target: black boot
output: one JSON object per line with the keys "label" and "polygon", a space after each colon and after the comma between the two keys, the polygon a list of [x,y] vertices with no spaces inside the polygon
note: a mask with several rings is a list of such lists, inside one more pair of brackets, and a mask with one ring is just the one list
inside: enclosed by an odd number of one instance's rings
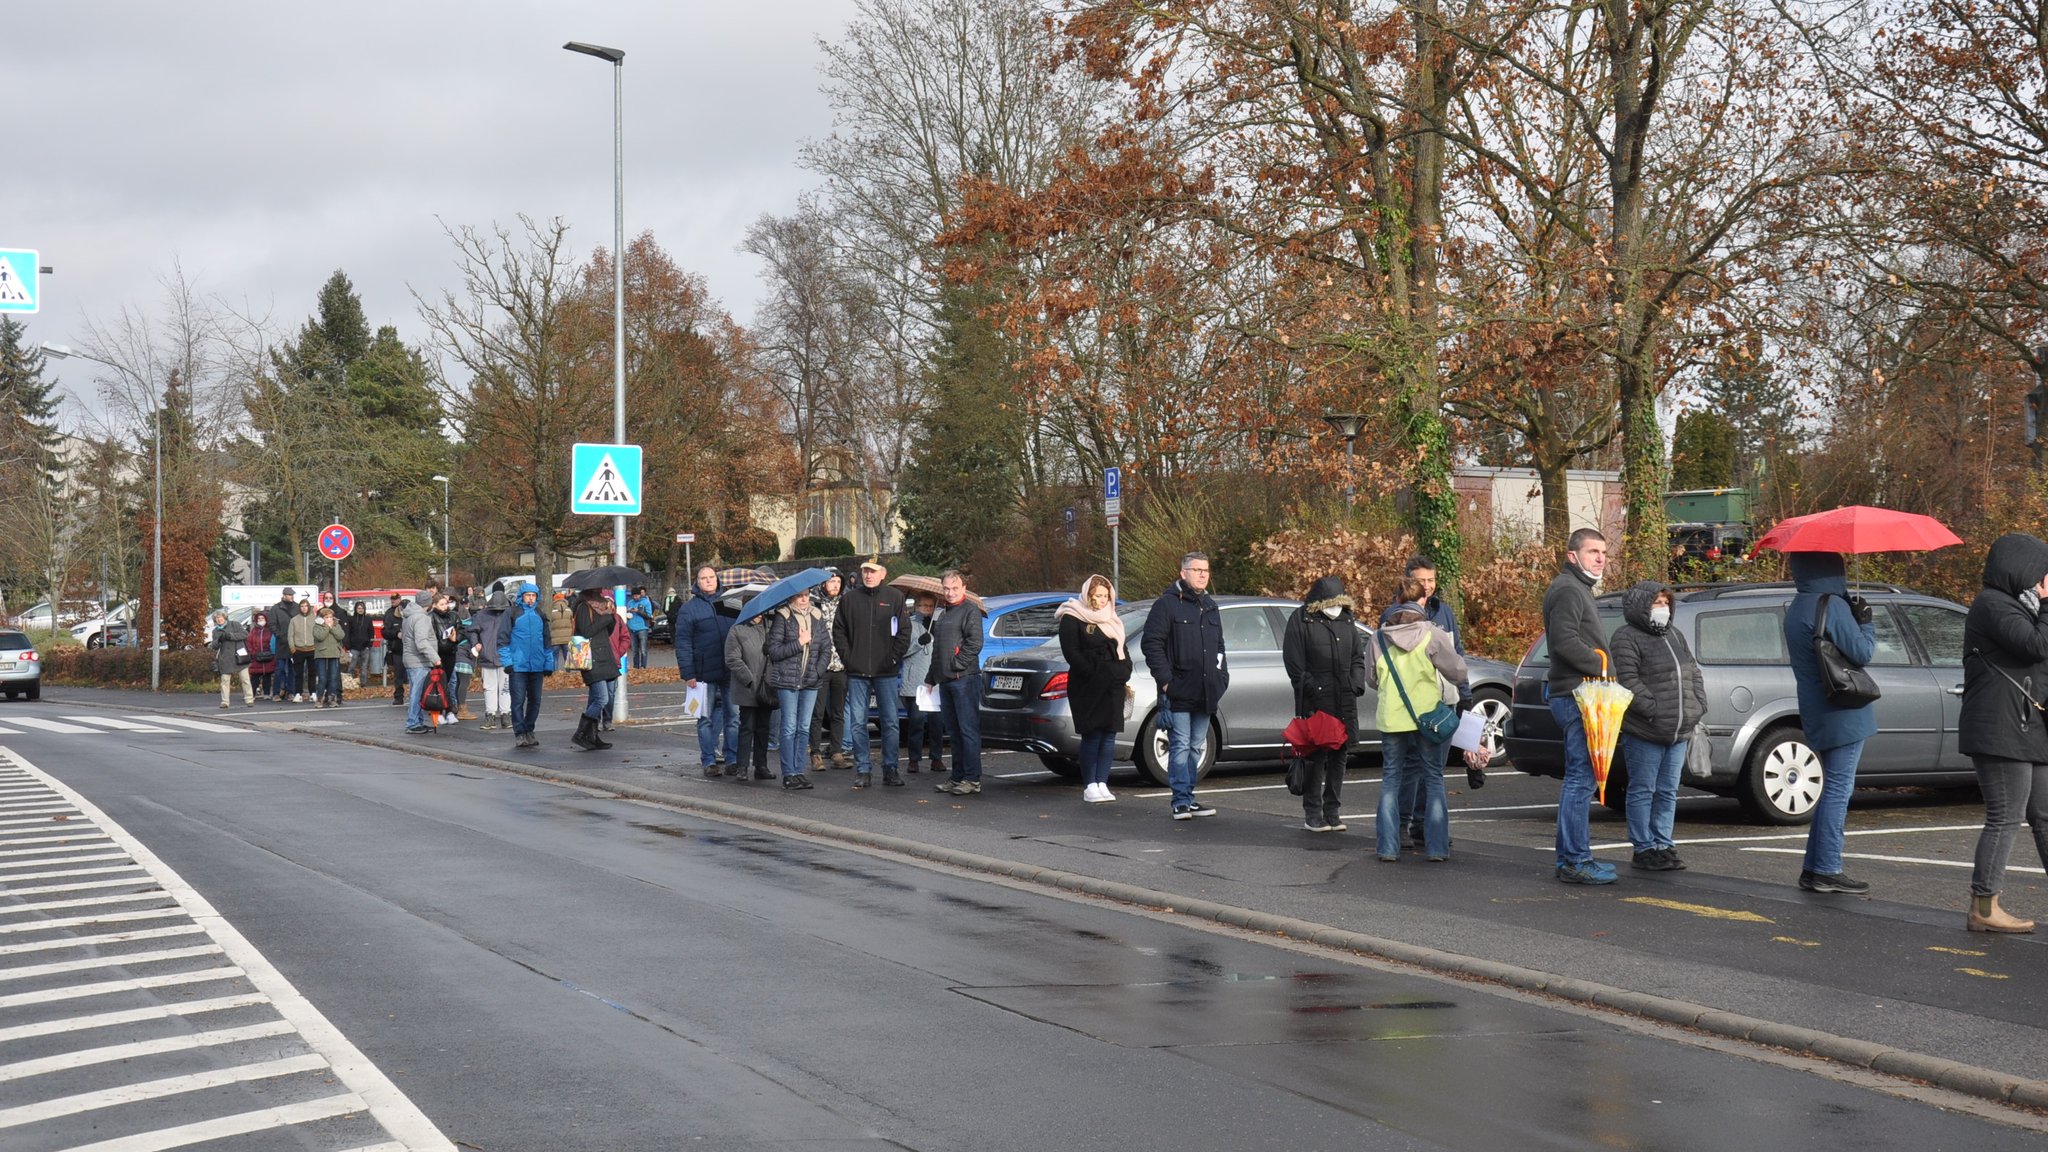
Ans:
{"label": "black boot", "polygon": [[600,722],[594,720],[590,736],[596,749],[603,750],[612,748],[614,744],[603,739],[600,733],[605,726]]}
{"label": "black boot", "polygon": [[597,721],[587,716],[581,716],[576,731],[571,738],[572,745],[582,750],[596,750],[604,746],[597,741],[595,729]]}

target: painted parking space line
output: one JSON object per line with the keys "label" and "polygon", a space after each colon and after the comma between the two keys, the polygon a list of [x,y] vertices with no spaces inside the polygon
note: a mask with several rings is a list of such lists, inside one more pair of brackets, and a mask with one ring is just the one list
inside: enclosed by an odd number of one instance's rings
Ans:
{"label": "painted parking space line", "polygon": [[[1807,840],[1808,832],[1804,830],[1795,833],[1677,839],[1675,844],[1686,845],[1758,843],[1778,841]],[[1881,836],[1981,830],[1982,823],[1964,825],[1932,826],[1847,830],[1842,834],[1849,837]],[[1628,841],[1594,845],[1595,851],[1633,848]]]}
{"label": "painted parking space line", "polygon": [[[1842,858],[1887,862],[1937,866],[1964,869],[1974,869],[1973,861],[1960,861],[1878,854],[1843,852]],[[1740,849],[1747,852],[1761,852],[1800,855],[1804,853],[1804,848],[1782,848],[1755,846]],[[2009,864],[2006,871],[2029,873],[2039,875],[2048,875],[2048,869],[2014,864]]]}
{"label": "painted parking space line", "polygon": [[[58,833],[0,838],[35,846],[0,851],[0,886],[0,989],[0,1014],[37,1008],[34,1021],[0,1026],[0,1082],[7,1085],[0,1129],[69,1121],[82,1136],[104,1129],[96,1113],[118,1108],[124,1123],[158,1127],[75,1147],[125,1152],[187,1147],[354,1114],[381,1127],[364,1147],[396,1152],[453,1152],[454,1145],[230,923],[156,856],[81,796],[0,744],[0,766],[40,783],[47,798],[77,815]],[[106,1032],[148,1021],[191,1020],[191,1027],[169,1037]],[[194,1072],[170,1054],[202,1048],[219,1053],[219,1065]],[[223,1115],[208,1114],[254,1103],[270,1106]],[[37,1079],[65,1071],[60,1090]],[[277,1041],[241,1049],[227,1047],[265,1038]],[[68,862],[29,853],[72,853]]]}

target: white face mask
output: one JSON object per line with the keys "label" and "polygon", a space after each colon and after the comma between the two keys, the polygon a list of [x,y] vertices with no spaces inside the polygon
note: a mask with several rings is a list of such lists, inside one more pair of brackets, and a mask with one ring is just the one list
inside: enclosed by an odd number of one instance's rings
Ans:
{"label": "white face mask", "polygon": [[1657,605],[1650,608],[1649,616],[1651,623],[1658,628],[1668,627],[1671,619],[1671,607],[1663,605]]}
{"label": "white face mask", "polygon": [[1333,605],[1322,607],[1321,611],[1326,617],[1334,619],[1339,616],[1342,610],[1341,606]]}

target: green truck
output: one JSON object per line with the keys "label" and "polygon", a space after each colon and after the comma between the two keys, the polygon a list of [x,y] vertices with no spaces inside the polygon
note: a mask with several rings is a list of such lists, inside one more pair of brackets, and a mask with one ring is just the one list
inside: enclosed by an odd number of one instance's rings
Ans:
{"label": "green truck", "polygon": [[1670,536],[1674,569],[1690,560],[1714,561],[1743,558],[1747,553],[1752,536],[1749,489],[1732,487],[1688,490],[1666,493],[1664,500]]}

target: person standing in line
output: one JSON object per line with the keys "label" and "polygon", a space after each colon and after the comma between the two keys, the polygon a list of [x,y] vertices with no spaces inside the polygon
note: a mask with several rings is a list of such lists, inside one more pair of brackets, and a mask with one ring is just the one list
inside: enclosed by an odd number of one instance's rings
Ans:
{"label": "person standing in line", "polygon": [[346,649],[347,631],[331,605],[322,605],[312,626],[314,674],[316,708],[338,707],[341,701],[340,668]]}
{"label": "person standing in line", "polygon": [[393,688],[392,705],[403,705],[406,701],[408,667],[404,660],[403,641],[403,624],[405,608],[410,601],[402,596],[395,596],[383,616],[383,637],[386,648],[385,665],[391,676]]}
{"label": "person standing in line", "polygon": [[899,788],[903,783],[899,772],[900,736],[897,711],[903,658],[908,652],[907,607],[903,591],[885,583],[888,572],[876,555],[860,564],[858,584],[844,593],[833,622],[833,646],[847,679],[842,728],[853,751],[854,789],[866,789],[872,781],[872,750],[867,736],[870,699],[874,702],[881,745],[882,784]]}
{"label": "person standing in line", "polygon": [[1861,668],[1875,656],[1874,610],[1860,595],[1850,595],[1843,558],[1838,553],[1789,553],[1788,564],[1797,592],[1785,610],[1782,627],[1798,696],[1801,724],[1807,746],[1819,757],[1823,774],[1821,794],[1814,809],[1798,887],[1820,893],[1860,894],[1869,892],[1869,882],[1848,877],[1841,866],[1846,816],[1863,745],[1876,731],[1875,704],[1844,706],[1829,699],[1815,649],[1817,615],[1821,618],[1826,634],[1849,664]]}
{"label": "person standing in line", "polygon": [[848,750],[844,711],[847,685],[845,667],[832,642],[844,581],[838,570],[828,569],[830,576],[813,597],[814,608],[820,613],[827,656],[826,674],[819,686],[818,706],[813,712],[809,733],[812,770],[821,770],[827,767],[843,769],[853,766]]}
{"label": "person standing in line", "polygon": [[[768,682],[768,664],[765,649],[769,617],[765,614],[729,628],[723,645],[728,675],[724,696],[738,709],[737,737],[732,761],[723,769],[726,775],[740,782],[774,778],[767,765],[770,743],[770,723],[775,711],[776,691]],[[750,597],[737,593],[727,597],[721,606],[736,615]]]}
{"label": "person standing in line", "polygon": [[1443,685],[1463,686],[1468,680],[1467,666],[1446,632],[1430,621],[1420,602],[1424,599],[1420,582],[1409,577],[1398,588],[1400,606],[1378,633],[1366,670],[1366,683],[1377,689],[1377,723],[1382,734],[1383,773],[1375,824],[1377,857],[1382,863],[1399,861],[1401,825],[1400,806],[1406,776],[1417,773],[1423,778],[1424,852],[1430,862],[1448,860],[1450,844],[1442,749],[1449,733],[1440,738],[1424,729],[1420,719],[1454,698]]}
{"label": "person standing in line", "polygon": [[294,688],[292,703],[302,703],[317,694],[312,675],[314,650],[313,626],[314,622],[313,609],[309,600],[301,598],[287,630],[287,638],[291,659],[291,676]]}
{"label": "person standing in line", "polygon": [[1591,857],[1589,810],[1595,794],[1594,773],[1582,716],[1572,692],[1588,677],[1611,673],[1607,638],[1593,596],[1607,563],[1607,541],[1596,529],[1579,528],[1570,535],[1565,565],[1546,590],[1541,607],[1550,656],[1545,692],[1546,703],[1561,732],[1566,763],[1556,820],[1555,877],[1565,883],[1602,885],[1615,882],[1614,866]]}
{"label": "person standing in line", "polygon": [[1369,678],[1367,643],[1353,612],[1354,603],[1339,576],[1330,575],[1313,582],[1301,607],[1289,616],[1282,639],[1282,663],[1294,688],[1295,717],[1308,717],[1320,712],[1340,720],[1344,726],[1345,742],[1337,748],[1320,748],[1303,759],[1301,794],[1305,830],[1314,833],[1342,832],[1347,829],[1341,818],[1341,794],[1347,762],[1358,732],[1358,701]]}
{"label": "person standing in line", "polygon": [[679,672],[687,689],[704,686],[705,708],[695,725],[702,774],[708,778],[719,777],[737,759],[740,721],[732,695],[726,643],[736,614],[718,601],[719,586],[716,566],[702,563],[694,572],[691,596],[679,602],[671,616],[673,648]]}
{"label": "person standing in line", "polygon": [[924,681],[938,690],[943,721],[953,748],[954,761],[950,778],[935,786],[935,790],[956,795],[977,795],[983,787],[979,712],[983,683],[980,665],[985,616],[980,606],[968,597],[963,573],[949,569],[941,578],[941,605],[933,623],[933,653]]}
{"label": "person standing in line", "polygon": [[1619,748],[1627,773],[1626,820],[1633,851],[1632,866],[1646,871],[1684,870],[1673,840],[1677,792],[1693,730],[1705,718],[1706,696],[1703,675],[1681,631],[1672,627],[1673,592],[1659,581],[1641,581],[1624,595],[1623,626],[1614,633],[1611,646],[1615,680],[1635,694],[1624,716]]}
{"label": "person standing in line", "polygon": [[1160,694],[1158,721],[1169,729],[1169,775],[1172,819],[1181,820],[1216,816],[1217,810],[1198,801],[1194,792],[1197,771],[1206,751],[1211,718],[1230,684],[1219,608],[1209,592],[1212,562],[1204,552],[1190,552],[1182,558],[1180,577],[1156,599],[1148,615],[1141,646],[1147,665]]}
{"label": "person standing in line", "polygon": [[225,610],[216,610],[212,616],[209,644],[213,652],[213,668],[219,679],[220,709],[231,709],[232,687],[239,681],[247,707],[255,707],[255,698],[248,666],[251,661],[245,644],[249,632],[240,625],[231,624]]}
{"label": "person standing in line", "polygon": [[[1420,581],[1426,596],[1419,603],[1429,620],[1448,633],[1459,656],[1465,656],[1460,628],[1453,607],[1438,594],[1438,572],[1436,564],[1426,556],[1417,555],[1410,558],[1404,567],[1404,578]],[[1423,839],[1423,780],[1419,773],[1411,773],[1404,779],[1404,790],[1401,800],[1402,824],[1405,840],[1419,852]],[[1379,622],[1383,627],[1399,604],[1397,599],[1383,610]],[[1469,686],[1456,704],[1461,713],[1470,706]],[[1446,744],[1447,761],[1457,750]]]}
{"label": "person standing in line", "polygon": [[295,681],[289,632],[292,621],[300,615],[299,603],[292,588],[286,587],[279,600],[272,608],[270,619],[279,640],[279,658],[276,673],[276,702],[282,703],[304,690],[305,686]]}
{"label": "person standing in line", "polygon": [[638,669],[647,669],[647,655],[650,632],[654,617],[654,607],[645,586],[635,586],[625,604],[628,627],[630,631],[630,647],[632,667]]}
{"label": "person standing in line", "polygon": [[402,656],[406,673],[408,707],[405,731],[410,734],[432,734],[434,730],[422,709],[422,700],[429,682],[431,670],[440,663],[432,608],[434,593],[431,587],[418,593],[403,607],[401,628]]}
{"label": "person standing in line", "polygon": [[925,591],[916,596],[914,609],[907,617],[906,630],[911,641],[901,668],[900,685],[904,732],[901,744],[907,755],[905,771],[918,774],[921,754],[929,746],[931,769],[935,775],[946,771],[942,757],[943,729],[940,712],[920,710],[917,700],[918,690],[924,683],[932,658],[932,621],[937,602],[936,597]]}
{"label": "person standing in line", "polygon": [[490,595],[483,610],[472,615],[476,637],[476,658],[484,694],[485,714],[479,730],[510,729],[509,696],[505,671],[497,652],[504,644],[503,633],[506,614],[511,606],[502,588]]}
{"label": "person standing in line", "polygon": [[547,621],[540,608],[537,584],[528,582],[520,585],[518,597],[506,610],[497,630],[501,642],[496,656],[506,678],[510,697],[510,726],[515,735],[515,748],[539,748],[535,730],[540,709],[546,675],[556,667],[552,648],[548,644]]}
{"label": "person standing in line", "polygon": [[357,679],[359,686],[365,685],[369,659],[369,654],[374,638],[374,622],[362,601],[357,599],[352,611],[344,620],[347,642],[347,662],[346,671]]}
{"label": "person standing in line", "polygon": [[768,682],[775,690],[781,714],[780,753],[784,789],[808,789],[814,786],[805,773],[807,741],[812,731],[812,714],[828,668],[830,642],[822,614],[812,603],[807,590],[773,612],[764,641],[764,654],[768,662]]}
{"label": "person standing in line", "polygon": [[576,633],[576,619],[566,591],[555,591],[547,615],[549,634],[548,638],[558,668],[566,666],[567,648],[571,639]]}
{"label": "person standing in line", "polygon": [[1971,605],[1964,631],[1965,681],[1959,724],[1959,749],[1972,758],[1985,807],[1985,821],[1975,848],[1966,928],[1974,932],[2031,934],[2036,923],[2003,910],[1999,902],[2021,819],[2028,823],[2042,865],[2048,868],[2048,712],[2048,618],[2041,612],[2043,596],[2048,596],[2048,543],[2030,535],[2008,534],[1994,541],[1986,557],[1981,590]]}
{"label": "person standing in line", "polygon": [[1077,598],[1062,603],[1055,614],[1061,651],[1069,666],[1068,699],[1075,730],[1081,737],[1080,758],[1084,784],[1082,799],[1089,803],[1113,802],[1116,798],[1107,785],[1117,738],[1125,725],[1132,663],[1126,645],[1126,629],[1117,613],[1115,590],[1107,578],[1098,574],[1087,577]]}
{"label": "person standing in line", "polygon": [[599,734],[599,722],[606,714],[614,687],[622,671],[612,640],[617,614],[615,605],[606,589],[591,589],[583,591],[574,604],[575,634],[585,638],[591,648],[591,667],[580,672],[587,689],[586,705],[570,743],[584,751],[609,749],[613,746]]}
{"label": "person standing in line", "polygon": [[269,626],[269,614],[267,610],[260,610],[253,614],[252,622],[244,644],[251,658],[248,667],[255,699],[270,700],[271,684],[277,668],[277,637]]}
{"label": "person standing in line", "polygon": [[453,701],[456,720],[472,721],[477,718],[467,707],[467,695],[476,678],[481,646],[481,637],[477,618],[484,605],[465,598],[454,601],[452,608],[456,631],[456,649],[453,670]]}

